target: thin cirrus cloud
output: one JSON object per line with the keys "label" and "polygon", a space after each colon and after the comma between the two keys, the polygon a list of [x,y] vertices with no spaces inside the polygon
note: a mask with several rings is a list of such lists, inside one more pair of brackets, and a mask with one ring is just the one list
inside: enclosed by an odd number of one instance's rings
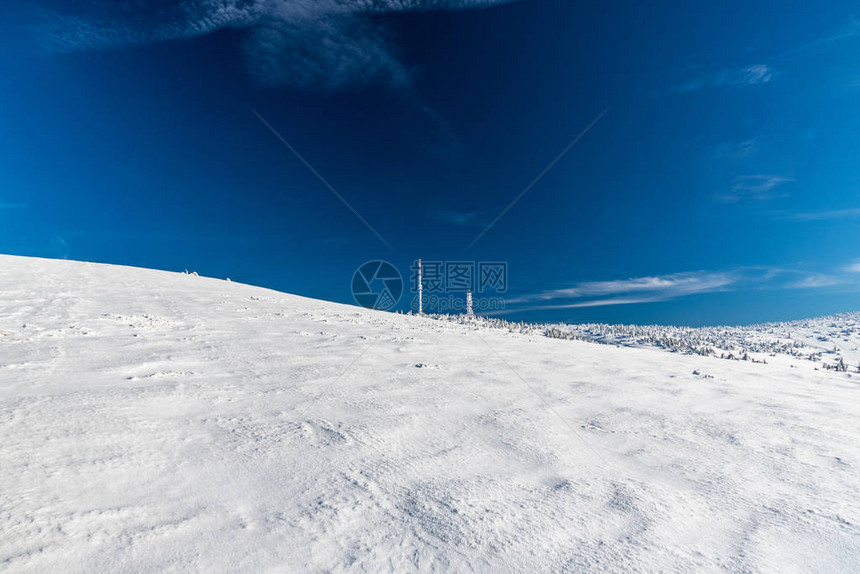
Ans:
{"label": "thin cirrus cloud", "polygon": [[832,275],[818,274],[814,274],[805,277],[798,281],[787,285],[791,288],[800,289],[815,289],[842,285],[846,283],[845,279]]}
{"label": "thin cirrus cloud", "polygon": [[828,273],[816,273],[798,269],[771,267],[741,268],[725,272],[701,271],[632,278],[619,280],[581,282],[568,288],[549,290],[505,300],[506,309],[488,314],[494,315],[516,312],[568,309],[661,302],[694,295],[752,289],[821,289],[858,284],[848,273],[860,273],[860,258],[854,262]]}
{"label": "thin cirrus cloud", "polygon": [[757,64],[738,69],[728,69],[710,73],[697,73],[685,81],[681,82],[667,90],[667,94],[684,94],[707,89],[732,86],[752,86],[766,84],[772,81],[775,76],[774,70],[766,64]]}
{"label": "thin cirrus cloud", "polygon": [[192,0],[122,3],[111,0],[94,0],[62,10],[46,8],[39,12],[38,21],[31,28],[42,43],[51,51],[66,52],[144,44],[201,36],[223,29],[247,29],[243,48],[251,74],[263,84],[288,85],[336,90],[351,84],[375,81],[402,86],[409,85],[410,72],[398,56],[398,48],[383,24],[367,16],[396,12],[479,9],[510,2],[505,0]]}
{"label": "thin cirrus cloud", "polygon": [[560,309],[663,301],[690,295],[726,290],[742,279],[735,273],[688,272],[659,276],[640,277],[620,280],[581,282],[569,288],[552,290],[510,299],[505,302],[510,305],[542,303],[551,303],[531,309]]}
{"label": "thin cirrus cloud", "polygon": [[804,212],[792,214],[789,218],[799,221],[818,221],[844,219],[860,217],[860,208],[846,208],[848,209],[829,210],[813,212]]}
{"label": "thin cirrus cloud", "polygon": [[731,190],[727,193],[719,197],[719,199],[726,202],[738,202],[748,200],[766,200],[786,196],[776,189],[785,184],[794,182],[794,178],[774,175],[746,175],[736,177],[732,183]]}

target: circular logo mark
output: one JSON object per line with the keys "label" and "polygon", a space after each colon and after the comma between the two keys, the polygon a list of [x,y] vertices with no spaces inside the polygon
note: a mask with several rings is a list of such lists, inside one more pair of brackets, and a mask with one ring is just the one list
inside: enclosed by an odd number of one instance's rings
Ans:
{"label": "circular logo mark", "polygon": [[379,260],[368,262],[362,265],[355,271],[352,281],[352,293],[355,300],[358,304],[369,309],[388,310],[397,304],[403,292],[403,279],[398,270],[388,262]]}

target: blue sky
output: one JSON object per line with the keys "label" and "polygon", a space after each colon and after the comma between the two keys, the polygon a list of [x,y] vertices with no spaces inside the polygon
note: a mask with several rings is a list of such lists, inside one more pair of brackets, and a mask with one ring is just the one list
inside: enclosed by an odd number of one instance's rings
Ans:
{"label": "blue sky", "polygon": [[778,320],[860,309],[860,4],[834,1],[823,7],[801,2],[690,6],[675,2],[574,3],[549,1],[219,0],[131,2],[42,0],[4,3],[0,11],[0,123],[0,252],[183,270],[349,303],[352,272],[367,260],[386,259],[407,274],[413,259],[508,262],[507,316],[511,319],[709,324]]}

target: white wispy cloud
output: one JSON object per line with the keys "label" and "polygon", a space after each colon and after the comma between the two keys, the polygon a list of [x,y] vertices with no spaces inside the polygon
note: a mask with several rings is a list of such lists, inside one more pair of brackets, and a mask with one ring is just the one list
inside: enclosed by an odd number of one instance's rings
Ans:
{"label": "white wispy cloud", "polygon": [[773,77],[773,70],[766,65],[762,64],[758,64],[740,70],[734,77],[730,77],[728,83],[746,85],[757,85],[767,83],[771,81]]}
{"label": "white wispy cloud", "polygon": [[49,50],[64,52],[97,49],[197,37],[223,29],[249,29],[249,34],[243,49],[254,77],[265,83],[336,89],[352,83],[378,81],[399,85],[409,83],[409,71],[399,59],[396,46],[382,23],[367,16],[392,12],[478,9],[513,1],[506,0],[181,0],[174,2],[140,2],[124,3],[111,0],[91,0],[57,10],[44,9],[32,29]]}
{"label": "white wispy cloud", "polygon": [[[690,295],[724,290],[738,281],[739,277],[732,273],[696,272],[686,272],[667,275],[642,277],[619,280],[583,282],[568,288],[551,290],[506,300],[506,304],[518,304],[577,299],[544,308],[572,308],[662,301]],[[579,299],[590,299],[585,302]]]}
{"label": "white wispy cloud", "polygon": [[860,259],[857,260],[843,267],[843,270],[853,273],[860,273]]}
{"label": "white wispy cloud", "polygon": [[829,210],[813,212],[805,212],[792,214],[789,218],[800,221],[815,221],[841,219],[860,217],[860,208],[846,208],[848,209]]}
{"label": "white wispy cloud", "polygon": [[815,289],[841,285],[847,282],[842,278],[833,275],[817,274],[813,274],[805,277],[800,280],[788,285],[789,288],[804,289]]}
{"label": "white wispy cloud", "polygon": [[860,258],[852,263],[824,273],[795,268],[765,266],[740,268],[724,272],[704,271],[689,272],[606,281],[580,282],[568,288],[549,290],[507,299],[506,309],[489,314],[498,315],[515,312],[569,309],[662,302],[699,294],[758,289],[822,289],[860,285],[850,274],[860,272]]}
{"label": "white wispy cloud", "polygon": [[720,200],[728,202],[735,202],[747,200],[763,200],[770,199],[783,195],[775,193],[776,188],[785,184],[796,181],[792,178],[774,175],[745,175],[736,177],[733,181],[730,192],[720,196]]}
{"label": "white wispy cloud", "polygon": [[766,64],[758,64],[738,69],[727,69],[716,72],[707,73],[703,72],[695,72],[685,81],[680,82],[665,92],[669,94],[683,94],[706,89],[730,86],[751,86],[769,83],[775,76],[775,70]]}
{"label": "white wispy cloud", "polygon": [[[568,309],[600,307],[607,306],[639,304],[667,301],[667,298],[653,297],[612,297],[585,301],[559,304],[536,305],[523,307],[508,308],[484,314],[489,315],[501,315],[514,312],[533,311],[561,310]],[[505,304],[509,304],[508,300]]]}

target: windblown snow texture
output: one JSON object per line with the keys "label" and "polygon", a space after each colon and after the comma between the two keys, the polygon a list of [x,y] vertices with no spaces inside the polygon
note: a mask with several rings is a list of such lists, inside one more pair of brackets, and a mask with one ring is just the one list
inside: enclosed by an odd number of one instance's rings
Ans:
{"label": "windblown snow texture", "polygon": [[0,569],[11,572],[428,571],[451,572],[697,571],[850,572],[860,563],[860,474],[860,376],[820,370],[803,357],[762,363],[555,339],[487,327],[369,311],[197,276],[104,265],[0,256]]}

